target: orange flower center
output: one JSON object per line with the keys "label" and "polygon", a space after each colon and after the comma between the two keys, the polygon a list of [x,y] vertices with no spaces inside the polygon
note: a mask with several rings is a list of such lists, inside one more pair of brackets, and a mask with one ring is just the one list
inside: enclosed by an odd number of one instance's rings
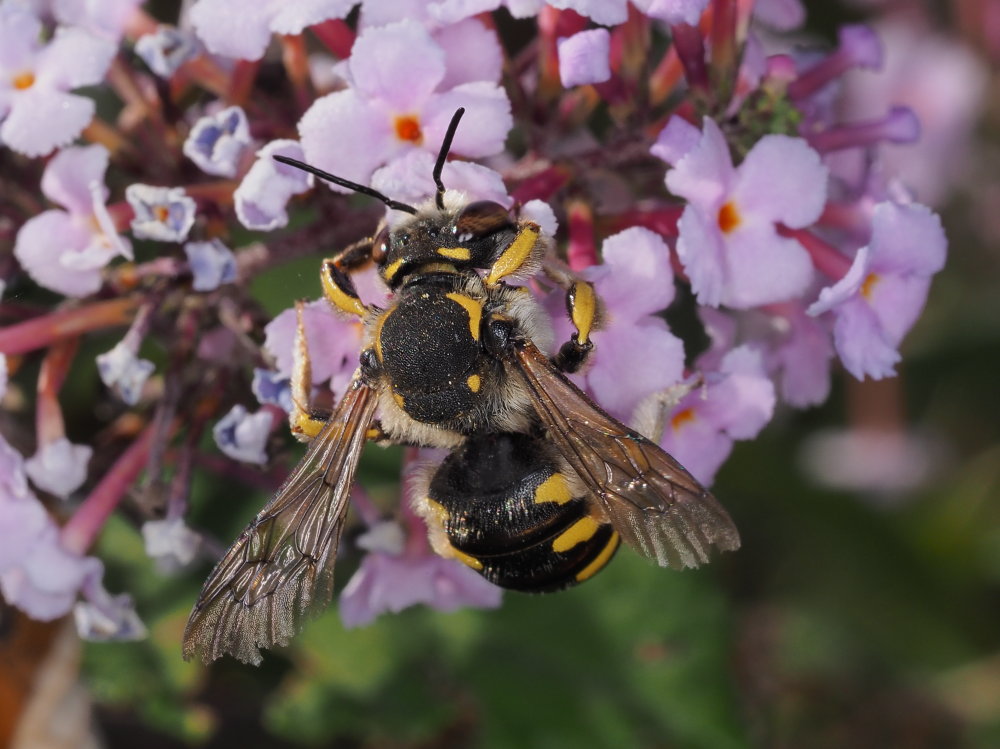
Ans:
{"label": "orange flower center", "polygon": [[416,116],[410,115],[402,115],[395,118],[395,129],[396,135],[400,140],[413,143],[417,145],[422,144],[423,136],[419,120]]}
{"label": "orange flower center", "polygon": [[870,302],[872,293],[879,280],[880,280],[878,275],[874,273],[870,273],[866,278],[863,283],[860,290],[861,295]]}
{"label": "orange flower center", "polygon": [[31,87],[35,82],[35,76],[30,70],[19,74],[14,77],[12,82],[15,89],[20,90],[25,90]]}
{"label": "orange flower center", "polygon": [[153,209],[153,214],[158,221],[165,223],[169,217],[169,209],[167,206],[160,204],[162,205],[156,205]]}
{"label": "orange flower center", "polygon": [[728,201],[720,208],[717,219],[720,230],[725,234],[727,234],[734,230],[741,222],[741,217],[736,204],[732,201]]}
{"label": "orange flower center", "polygon": [[693,408],[687,408],[675,414],[671,419],[671,426],[675,431],[679,431],[682,426],[687,423],[695,420],[695,414]]}

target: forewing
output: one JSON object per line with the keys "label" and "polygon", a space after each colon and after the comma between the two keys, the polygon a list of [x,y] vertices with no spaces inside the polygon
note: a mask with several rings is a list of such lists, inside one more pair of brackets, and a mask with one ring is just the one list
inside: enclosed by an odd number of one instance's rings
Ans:
{"label": "forewing", "polygon": [[332,596],[335,557],[347,510],[349,494],[376,401],[370,388],[355,381],[290,477],[225,554],[207,580],[186,626],[183,648],[185,660],[197,655],[207,663],[225,654],[256,664],[262,660],[258,649],[287,644],[306,612],[327,606]]}
{"label": "forewing", "polygon": [[609,520],[626,542],[661,565],[677,568],[695,567],[708,561],[711,547],[732,551],[740,546],[739,534],[727,512],[677,461],[655,444],[606,414],[552,365],[548,358],[529,341],[517,341],[515,345],[516,361],[532,394],[536,411],[549,436],[570,465],[594,493]]}

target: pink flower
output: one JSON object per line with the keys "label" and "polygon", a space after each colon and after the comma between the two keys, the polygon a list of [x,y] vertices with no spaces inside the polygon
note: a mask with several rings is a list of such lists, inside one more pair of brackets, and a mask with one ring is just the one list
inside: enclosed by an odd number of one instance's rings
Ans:
{"label": "pink flower", "polygon": [[677,252],[700,303],[712,306],[723,304],[739,309],[788,300],[805,292],[813,278],[813,267],[807,252],[794,240],[778,235],[777,223],[800,229],[817,221],[825,204],[827,172],[818,155],[803,140],[780,135],[767,135],[759,140],[738,167],[734,167],[725,138],[713,120],[705,117],[702,135],[696,146],[681,157],[667,174],[666,183],[671,192],[689,201],[680,219]]}
{"label": "pink flower", "polygon": [[296,2],[286,2],[282,0],[259,0],[247,3],[242,0],[201,0],[190,9],[189,20],[208,49],[215,53],[229,57],[256,60],[263,56],[273,33],[290,35],[299,34],[307,27],[332,18],[344,18],[355,4],[355,0],[300,0]]}
{"label": "pink flower", "polygon": [[683,397],[672,410],[660,444],[703,484],[711,485],[717,471],[732,450],[734,441],[754,438],[770,419],[773,413],[776,398],[773,384],[766,374],[760,353],[747,346],[740,346],[723,355],[718,371],[706,373],[706,384]]}
{"label": "pink flower", "polygon": [[299,123],[302,145],[309,162],[346,179],[368,185],[374,170],[417,149],[436,154],[453,114],[462,105],[468,111],[454,139],[452,154],[473,157],[489,156],[500,152],[512,123],[510,105],[504,90],[490,81],[466,82],[444,91],[439,88],[446,74],[446,53],[422,26],[408,20],[383,27],[366,29],[356,41],[347,66],[352,87],[323,96],[311,106]]}
{"label": "pink flower", "polygon": [[108,195],[103,179],[108,165],[108,152],[102,145],[66,148],[50,161],[42,177],[42,191],[47,197],[65,208],[48,210],[28,220],[21,228],[17,236],[14,252],[22,266],[35,281],[45,287],[70,296],[83,296],[96,292],[102,284],[102,269],[116,254],[132,259],[132,250],[129,241],[118,235],[105,205]]}
{"label": "pink flower", "polygon": [[651,17],[665,21],[669,24],[675,24],[684,23],[692,25],[697,24],[704,10],[708,4],[708,0],[634,0],[634,5]]}
{"label": "pink flower", "polygon": [[874,208],[870,243],[859,250],[847,274],[835,284],[822,290],[817,301],[807,310],[812,316],[830,312],[834,317],[834,340],[837,351],[846,368],[859,380],[867,376],[877,379],[893,375],[895,364],[899,361],[898,346],[917,318],[926,301],[931,277],[944,266],[947,242],[938,216],[922,205],[882,202]]}
{"label": "pink flower", "polygon": [[137,8],[144,0],[52,0],[52,8],[55,18],[63,25],[80,27],[99,36],[118,42]]}
{"label": "pink flower", "polygon": [[[330,388],[338,395],[344,393],[359,363],[362,334],[362,326],[358,321],[346,319],[337,314],[324,298],[304,305],[304,323],[313,384],[318,385],[330,382]],[[281,313],[265,327],[265,348],[275,360],[278,370],[284,378],[290,377],[294,367],[294,345],[296,329],[296,310],[291,308]]]}
{"label": "pink flower", "polygon": [[183,153],[208,174],[227,177],[235,177],[240,165],[241,157],[251,141],[249,126],[246,115],[241,107],[231,106],[201,118],[193,126],[183,146]]}
{"label": "pink flower", "polygon": [[[387,548],[383,550],[373,550],[365,556],[358,569],[341,594],[339,608],[344,625],[349,628],[363,626],[369,623],[382,613],[396,613],[411,606],[422,604],[447,612],[470,606],[480,608],[497,608],[501,603],[502,591],[459,561],[440,557],[429,550],[420,555],[408,554]],[[369,534],[379,529],[377,525]]]}
{"label": "pink flower", "polygon": [[[633,227],[607,238],[602,247],[603,263],[586,269],[582,275],[592,283],[605,308],[606,320],[602,328],[593,332],[594,349],[590,363],[576,379],[609,413],[624,421],[630,421],[635,408],[644,397],[676,384],[683,377],[684,351],[682,342],[671,333],[665,321],[658,314],[674,300],[675,290],[667,245],[657,234],[645,228]],[[569,338],[570,326],[565,313],[565,293],[558,289],[546,304],[553,315],[557,334],[556,347]]]}
{"label": "pink flower", "polygon": [[969,48],[906,21],[897,20],[880,26],[879,31],[884,47],[884,69],[877,74],[852,72],[845,76],[843,92],[839,106],[846,120],[857,120],[877,117],[883,112],[887,103],[907,106],[920,120],[920,140],[911,144],[886,143],[879,148],[879,156],[888,173],[896,176],[926,204],[937,205],[960,177],[967,174],[970,137],[978,115],[986,103],[987,69]]}
{"label": "pink flower", "polygon": [[[49,621],[66,615],[77,606],[85,606],[83,613],[100,616],[105,621],[117,622],[121,626],[103,629],[103,637],[119,639],[142,636],[144,631],[127,597],[111,598],[102,586],[103,568],[101,561],[68,548],[62,542],[60,530],[39,501],[28,488],[21,456],[0,436],[0,591],[8,604],[15,606],[34,619]],[[87,636],[94,633],[82,629],[81,634]]]}
{"label": "pink flower", "polygon": [[65,437],[60,437],[49,443],[40,445],[38,452],[25,462],[25,469],[35,486],[64,500],[85,482],[87,475],[87,469],[93,450],[90,446],[73,444]]}
{"label": "pink flower", "polygon": [[0,14],[0,121],[0,140],[13,149],[28,156],[41,156],[73,140],[93,118],[95,105],[92,99],[68,93],[72,90],[101,82],[115,53],[115,43],[98,38],[79,28],[59,28],[51,41],[44,46],[40,41],[42,28],[39,20],[26,12],[5,8]]}
{"label": "pink flower", "polygon": [[610,34],[607,29],[600,28],[579,32],[569,37],[558,40],[558,50],[560,77],[563,86],[567,88],[580,85],[600,83],[610,80],[611,74],[609,61],[610,43]]}
{"label": "pink flower", "polygon": [[266,446],[275,420],[268,410],[261,410],[251,414],[242,404],[237,404],[213,426],[213,436],[217,445],[223,453],[234,460],[262,465],[266,464],[267,460]]}
{"label": "pink flower", "polygon": [[[435,195],[436,189],[432,176],[435,158],[429,151],[413,150],[374,172],[371,179],[371,186],[394,199],[416,205]],[[446,200],[456,199],[460,196],[466,201],[491,200],[509,208],[514,200],[509,196],[501,175],[485,166],[471,162],[453,160],[446,162],[442,170],[442,180],[447,189]]]}

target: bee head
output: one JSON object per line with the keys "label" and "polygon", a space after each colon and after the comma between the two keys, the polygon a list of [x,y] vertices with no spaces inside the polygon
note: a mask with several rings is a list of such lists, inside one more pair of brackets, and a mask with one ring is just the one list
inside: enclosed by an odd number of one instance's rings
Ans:
{"label": "bee head", "polygon": [[391,228],[383,226],[373,239],[372,256],[383,279],[391,289],[397,287],[407,275],[428,266],[447,264],[459,270],[470,268],[488,269],[516,235],[516,225],[507,209],[494,201],[477,201],[449,210],[433,208],[406,220]]}

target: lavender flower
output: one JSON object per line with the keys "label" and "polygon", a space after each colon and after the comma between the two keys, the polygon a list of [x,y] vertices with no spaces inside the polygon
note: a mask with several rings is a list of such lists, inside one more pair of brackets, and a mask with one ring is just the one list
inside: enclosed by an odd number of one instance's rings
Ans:
{"label": "lavender flower", "polygon": [[155,32],[141,36],[135,43],[135,51],[156,75],[165,79],[172,77],[182,65],[201,54],[201,46],[194,34],[186,30],[167,25],[160,25]]}
{"label": "lavender flower", "polygon": [[135,346],[130,342],[122,340],[112,349],[97,357],[98,371],[102,382],[117,393],[126,404],[135,405],[141,397],[143,385],[155,369],[155,365],[150,361],[138,358]]}
{"label": "lavender flower", "polygon": [[206,292],[214,290],[223,284],[235,282],[236,278],[236,258],[232,251],[217,239],[206,242],[190,242],[185,244],[184,249],[188,259],[193,277],[192,288],[196,291]]}
{"label": "lavender flower", "polygon": [[0,141],[26,156],[41,156],[72,141],[94,117],[94,100],[67,92],[81,87],[100,83],[115,53],[115,45],[76,28],[60,28],[48,45],[41,44],[41,22],[31,14],[15,9],[4,9],[0,16],[0,81]]}
{"label": "lavender flower", "polygon": [[185,239],[194,223],[196,206],[195,201],[187,195],[182,188],[157,187],[143,184],[131,184],[126,190],[126,198],[136,214],[130,225],[136,238],[168,242],[179,242]]}
{"label": "lavender flower", "polygon": [[25,462],[25,471],[35,486],[56,496],[65,499],[84,483],[87,475],[87,467],[94,450],[89,445],[76,445],[69,442],[64,436],[39,447],[39,452]]}
{"label": "lavender flower", "polygon": [[132,260],[132,248],[127,239],[119,236],[105,205],[108,195],[104,182],[109,156],[104,146],[66,148],[52,159],[42,177],[42,191],[48,198],[66,208],[46,211],[28,220],[18,232],[14,252],[22,266],[40,285],[67,295],[82,296],[96,292],[102,284],[102,268],[117,254]]}
{"label": "lavender flower", "polygon": [[610,35],[606,29],[595,29],[581,32],[558,41],[560,76],[563,86],[568,87],[607,81],[611,75],[608,57],[610,50]]}
{"label": "lavender flower", "polygon": [[219,176],[234,177],[237,173],[241,157],[251,141],[246,115],[241,107],[231,106],[211,115],[200,118],[195,124],[183,146],[183,153],[206,173]]}
{"label": "lavender flower", "polygon": [[298,34],[305,28],[331,18],[343,18],[355,4],[355,0],[309,0],[305,2],[287,3],[274,0],[249,4],[236,0],[199,0],[190,11],[189,18],[199,36],[211,52],[229,57],[256,60],[263,55],[272,34]]}
{"label": "lavender flower", "polygon": [[234,194],[236,214],[240,222],[249,229],[268,231],[286,226],[288,222],[286,206],[291,197],[304,192],[313,186],[314,179],[311,174],[276,161],[272,156],[279,155],[304,160],[301,144],[291,140],[276,140],[266,145],[257,152],[256,160],[245,176]]}
{"label": "lavender flower", "polygon": [[266,446],[273,422],[272,414],[264,410],[251,415],[244,406],[237,404],[221,419],[213,426],[213,436],[218,447],[227,455],[235,460],[262,465],[267,462]]}

